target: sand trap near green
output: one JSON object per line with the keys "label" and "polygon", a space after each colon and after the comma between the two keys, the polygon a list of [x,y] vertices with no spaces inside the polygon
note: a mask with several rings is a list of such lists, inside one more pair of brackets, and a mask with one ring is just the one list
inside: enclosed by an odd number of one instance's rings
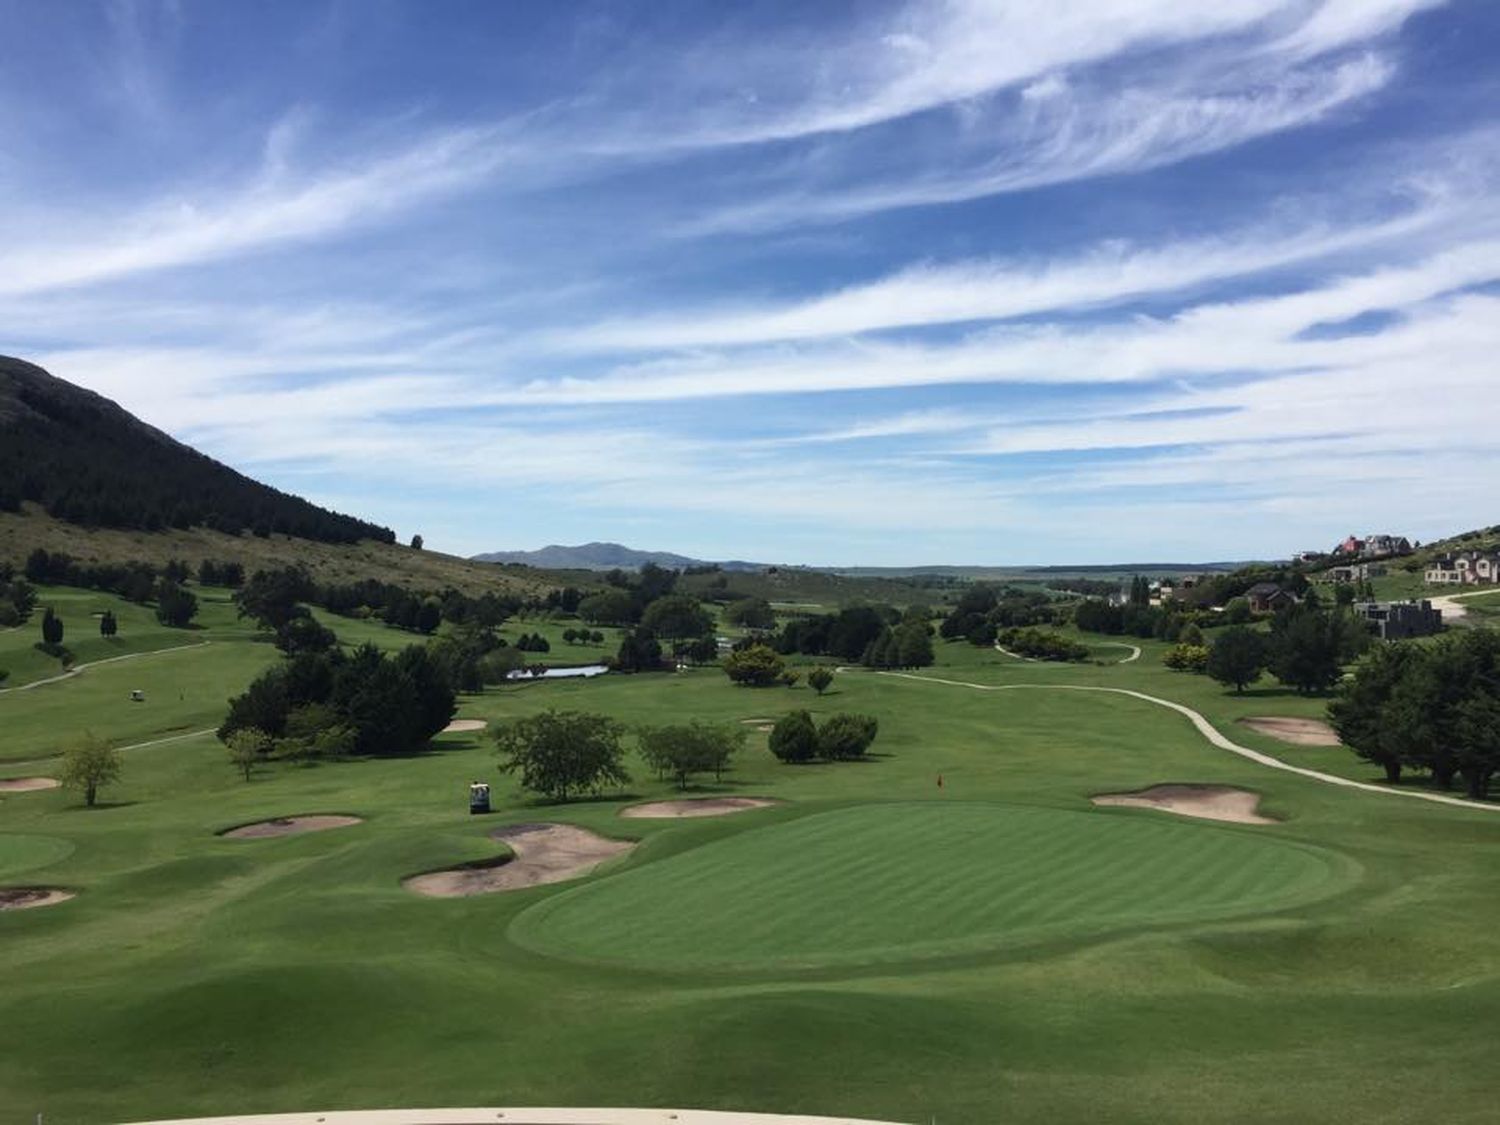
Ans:
{"label": "sand trap near green", "polygon": [[809,816],[786,824],[755,829],[552,897],[519,914],[509,929],[510,938],[529,949],[561,957],[649,969],[744,970],[811,968],[965,955],[1047,940],[1087,937],[1123,929],[1189,923],[1284,909],[1323,897],[1344,887],[1359,870],[1353,862],[1326,850],[1204,825],[1146,822],[1138,818],[997,804],[871,804]]}

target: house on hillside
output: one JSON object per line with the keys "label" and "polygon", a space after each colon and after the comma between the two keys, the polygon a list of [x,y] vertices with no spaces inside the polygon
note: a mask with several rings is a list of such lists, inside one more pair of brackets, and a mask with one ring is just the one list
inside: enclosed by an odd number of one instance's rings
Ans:
{"label": "house on hillside", "polygon": [[1274,582],[1260,582],[1249,588],[1244,595],[1254,613],[1273,613],[1298,602],[1297,597]]}
{"label": "house on hillside", "polygon": [[1361,563],[1332,567],[1322,575],[1326,581],[1337,583],[1350,583],[1387,575],[1387,567],[1376,563]]}
{"label": "house on hillside", "polygon": [[1357,603],[1351,607],[1354,614],[1382,639],[1391,640],[1434,635],[1443,629],[1441,612],[1432,606],[1430,600],[1394,602],[1387,603],[1375,602]]}
{"label": "house on hillside", "polygon": [[1430,584],[1484,585],[1500,583],[1500,552],[1463,551],[1434,558],[1425,572],[1425,581]]}
{"label": "house on hillside", "polygon": [[1413,547],[1408,537],[1385,534],[1372,534],[1361,538],[1354,535],[1348,536],[1334,548],[1332,554],[1342,559],[1353,558],[1385,558],[1412,553]]}

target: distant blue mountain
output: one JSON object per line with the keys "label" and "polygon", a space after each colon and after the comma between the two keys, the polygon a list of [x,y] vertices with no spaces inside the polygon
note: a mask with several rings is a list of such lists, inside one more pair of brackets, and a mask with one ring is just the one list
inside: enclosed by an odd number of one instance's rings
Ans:
{"label": "distant blue mountain", "polygon": [[527,565],[544,569],[605,570],[637,570],[649,563],[672,569],[716,565],[727,571],[756,571],[766,569],[768,565],[735,560],[719,562],[711,562],[668,552],[636,550],[617,543],[592,542],[576,546],[550,545],[534,551],[496,551],[473,556],[474,561]]}

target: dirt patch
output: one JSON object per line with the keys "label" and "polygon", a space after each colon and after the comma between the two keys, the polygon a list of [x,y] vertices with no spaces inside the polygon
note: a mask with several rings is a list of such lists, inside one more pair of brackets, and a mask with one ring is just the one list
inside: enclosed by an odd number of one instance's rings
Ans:
{"label": "dirt patch", "polygon": [[225,838],[242,839],[256,839],[287,836],[351,826],[362,823],[362,818],[343,815],[308,815],[267,820],[234,828],[221,833]]}
{"label": "dirt patch", "polygon": [[740,724],[754,726],[758,729],[769,729],[771,725],[774,725],[775,719],[765,718],[747,718],[739,720]]}
{"label": "dirt patch", "polygon": [[1334,730],[1327,723],[1316,719],[1287,717],[1250,717],[1239,719],[1240,723],[1248,728],[1291,744],[1313,746],[1340,746],[1340,741]]}
{"label": "dirt patch", "polygon": [[403,880],[403,886],[416,893],[433,897],[461,897],[519,889],[568,880],[586,874],[603,862],[634,849],[636,842],[610,839],[575,825],[552,823],[530,823],[500,828],[490,833],[490,838],[503,842],[515,853],[513,858],[502,857],[445,870],[416,875]]}
{"label": "dirt patch", "polygon": [[1278,821],[1259,815],[1256,810],[1260,799],[1257,793],[1231,787],[1214,785],[1162,784],[1134,792],[1102,794],[1090,798],[1095,805],[1149,808],[1191,817],[1248,824],[1274,824]]}
{"label": "dirt patch", "polygon": [[462,733],[478,731],[486,728],[488,720],[478,719],[455,719],[446,726],[441,733]]}
{"label": "dirt patch", "polygon": [[74,892],[57,888],[37,887],[0,888],[0,911],[21,910],[58,904],[76,897]]}
{"label": "dirt patch", "polygon": [[15,792],[28,792],[52,789],[60,787],[60,781],[56,779],[43,777],[30,777],[26,778],[0,779],[0,793]]}
{"label": "dirt patch", "polygon": [[757,808],[774,806],[782,802],[764,798],[726,797],[656,801],[628,807],[620,811],[620,816],[629,818],[677,819],[728,815]]}

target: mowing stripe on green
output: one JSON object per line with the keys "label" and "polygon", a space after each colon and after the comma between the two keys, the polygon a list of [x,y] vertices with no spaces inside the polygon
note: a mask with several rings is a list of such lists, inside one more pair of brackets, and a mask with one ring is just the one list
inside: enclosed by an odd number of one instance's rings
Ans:
{"label": "mowing stripe on green", "polygon": [[1329,895],[1347,883],[1357,867],[1334,853],[1236,830],[1123,816],[996,804],[899,804],[857,806],[761,828],[553,896],[517,916],[508,933],[519,945],[552,955],[653,969],[742,969],[817,967],[959,955],[1056,938],[1083,937],[1121,928],[1192,922],[1282,909]]}

